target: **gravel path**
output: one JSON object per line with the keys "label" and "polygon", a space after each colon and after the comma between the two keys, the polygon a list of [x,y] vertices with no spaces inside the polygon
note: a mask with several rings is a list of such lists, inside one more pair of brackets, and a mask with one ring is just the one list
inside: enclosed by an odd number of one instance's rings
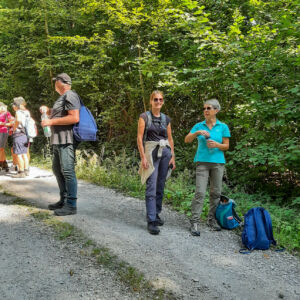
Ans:
{"label": "gravel path", "polygon": [[[79,254],[79,249],[76,243],[65,243],[55,238],[51,229],[40,223],[30,216],[26,208],[16,206],[0,204],[0,234],[1,238],[0,245],[0,291],[1,299],[23,300],[28,299],[50,299],[69,300],[80,299],[134,299],[135,297],[125,286],[116,280],[114,273],[93,263],[90,259]],[[3,194],[0,194],[1,203],[5,200]]]}
{"label": "gravel path", "polygon": [[[155,286],[165,288],[172,291],[181,298],[186,299],[279,299],[300,299],[300,288],[299,279],[300,267],[299,260],[286,252],[280,253],[272,251],[255,251],[249,255],[241,255],[238,251],[241,246],[239,236],[229,231],[212,232],[203,224],[201,230],[201,237],[192,237],[188,231],[189,223],[187,217],[165,208],[161,216],[166,220],[159,236],[153,236],[147,233],[145,219],[145,205],[143,201],[121,195],[112,190],[80,181],[79,186],[78,214],[74,216],[60,217],[65,221],[79,228],[90,238],[99,244],[108,248],[121,259],[129,263],[144,273],[147,279],[151,280]],[[41,208],[46,208],[48,204],[58,200],[58,191],[55,179],[50,173],[36,168],[32,168],[31,177],[24,179],[17,180],[4,175],[0,177],[0,185],[7,191],[26,199],[34,205]],[[44,263],[49,266],[49,261]],[[117,297],[110,299],[122,299]]]}

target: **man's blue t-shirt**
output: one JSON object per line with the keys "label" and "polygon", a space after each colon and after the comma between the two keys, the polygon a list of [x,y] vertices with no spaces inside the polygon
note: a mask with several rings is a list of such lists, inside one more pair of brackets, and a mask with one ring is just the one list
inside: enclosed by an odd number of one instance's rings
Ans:
{"label": "man's blue t-shirt", "polygon": [[[198,142],[198,146],[196,154],[194,158],[194,162],[199,162],[220,163],[225,163],[224,152],[217,148],[207,148],[207,141],[205,137],[199,134],[197,137]],[[222,143],[223,138],[230,138],[230,132],[228,126],[224,123],[217,120],[215,125],[210,130],[206,124],[206,121],[200,122],[193,126],[190,133],[194,133],[200,130],[208,131],[210,135],[210,139],[215,141],[219,143]]]}

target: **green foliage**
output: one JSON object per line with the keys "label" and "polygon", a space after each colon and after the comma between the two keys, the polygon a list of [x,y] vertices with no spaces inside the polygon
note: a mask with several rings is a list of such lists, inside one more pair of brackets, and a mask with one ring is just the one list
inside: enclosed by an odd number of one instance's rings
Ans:
{"label": "green foliage", "polygon": [[[135,147],[137,120],[140,113],[147,109],[149,95],[152,90],[158,88],[164,90],[166,97],[164,111],[172,118],[178,169],[182,171],[186,168],[191,169],[194,150],[191,145],[183,145],[183,138],[195,123],[202,119],[201,109],[202,101],[214,96],[220,100],[222,108],[218,118],[229,125],[232,134],[230,150],[227,155],[229,177],[232,184],[240,184],[249,192],[264,190],[270,194],[273,200],[278,199],[284,204],[290,204],[300,195],[299,166],[300,159],[299,120],[300,116],[299,51],[299,6],[296,0],[276,0],[269,1],[249,0],[243,1],[205,0],[201,1],[149,0],[73,0],[71,6],[68,0],[16,1],[0,0],[0,98],[9,105],[13,97],[21,95],[27,100],[29,108],[38,121],[40,117],[38,107],[43,103],[51,106],[56,97],[51,79],[57,73],[64,71],[71,75],[74,88],[93,112],[99,124],[101,143],[110,143],[119,149],[124,146]],[[38,152],[45,140],[39,139],[33,148]],[[115,180],[106,178],[99,170],[98,178],[104,181]],[[139,193],[139,189],[132,181],[133,193]]]}

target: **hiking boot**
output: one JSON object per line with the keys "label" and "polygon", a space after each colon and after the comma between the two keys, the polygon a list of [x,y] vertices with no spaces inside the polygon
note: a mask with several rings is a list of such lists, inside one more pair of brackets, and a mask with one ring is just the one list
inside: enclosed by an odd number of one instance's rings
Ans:
{"label": "hiking boot", "polygon": [[196,223],[192,223],[190,229],[191,235],[194,236],[200,236],[200,234],[199,225]]}
{"label": "hiking boot", "polygon": [[156,222],[148,222],[147,228],[149,233],[155,235],[159,234],[160,231],[156,224]]}
{"label": "hiking boot", "polygon": [[77,208],[70,205],[66,203],[62,208],[56,209],[54,210],[54,214],[58,216],[60,216],[73,215],[77,213]]}
{"label": "hiking boot", "polygon": [[156,220],[155,221],[157,226],[163,226],[164,224],[164,220],[160,218],[158,214],[156,216]]}
{"label": "hiking boot", "polygon": [[207,224],[212,230],[217,231],[221,231],[221,227],[220,226],[215,219],[209,219],[207,223]]}
{"label": "hiking boot", "polygon": [[11,178],[25,178],[26,177],[24,171],[21,171],[16,174],[11,176],[13,177]]}
{"label": "hiking boot", "polygon": [[62,208],[64,205],[64,201],[60,200],[59,201],[53,204],[49,204],[48,207],[49,210],[54,210]]}
{"label": "hiking boot", "polygon": [[7,161],[4,161],[2,167],[3,165],[3,170],[4,168],[6,172],[9,172],[9,167]]}
{"label": "hiking boot", "polygon": [[24,170],[25,176],[29,176],[29,169],[26,169]]}

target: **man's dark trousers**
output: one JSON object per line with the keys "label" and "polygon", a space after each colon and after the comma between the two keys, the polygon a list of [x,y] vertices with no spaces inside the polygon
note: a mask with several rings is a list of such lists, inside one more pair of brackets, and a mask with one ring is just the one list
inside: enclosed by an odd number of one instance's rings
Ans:
{"label": "man's dark trousers", "polygon": [[60,192],[60,200],[66,201],[69,204],[74,207],[76,207],[77,197],[77,180],[75,172],[75,152],[76,148],[74,144],[64,144],[62,145],[53,145],[53,155],[52,166],[53,172],[56,177],[58,184]]}

